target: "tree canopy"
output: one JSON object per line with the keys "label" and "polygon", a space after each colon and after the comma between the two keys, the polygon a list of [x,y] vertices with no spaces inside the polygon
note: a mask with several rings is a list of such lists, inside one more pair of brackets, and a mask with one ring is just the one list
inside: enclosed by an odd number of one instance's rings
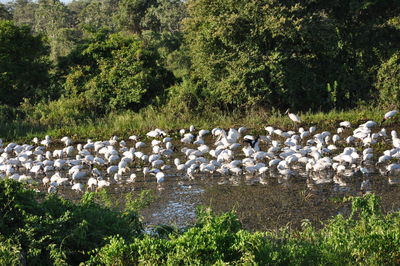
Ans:
{"label": "tree canopy", "polygon": [[30,28],[26,26],[17,26],[10,21],[0,20],[0,104],[4,104],[17,107],[24,97],[36,101],[46,96],[49,83],[49,77],[48,73],[49,69],[47,58],[49,50],[41,36],[33,36],[30,31]]}
{"label": "tree canopy", "polygon": [[[397,95],[398,88],[394,84],[399,83],[397,72],[400,37],[400,3],[396,0],[339,0],[329,1],[315,0],[293,1],[265,0],[186,0],[76,0],[66,4],[56,0],[18,0],[0,5],[0,18],[11,21],[1,23],[3,40],[15,39],[2,45],[1,79],[4,95],[3,104],[17,106],[23,97],[34,103],[51,95],[61,101],[85,104],[92,103],[95,110],[102,114],[112,111],[131,109],[135,111],[149,104],[181,106],[186,103],[200,112],[206,106],[228,110],[258,107],[283,110],[290,108],[295,111],[342,109],[351,108],[362,103],[380,103],[387,101],[390,94]],[[8,95],[11,90],[19,92],[17,96]],[[79,101],[72,101],[72,97],[84,97]]]}

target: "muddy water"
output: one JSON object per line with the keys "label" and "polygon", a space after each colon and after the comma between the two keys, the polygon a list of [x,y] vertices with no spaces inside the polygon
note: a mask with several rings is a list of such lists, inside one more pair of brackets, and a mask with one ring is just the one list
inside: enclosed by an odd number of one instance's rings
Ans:
{"label": "muddy water", "polygon": [[[297,229],[305,218],[318,227],[321,221],[326,220],[339,213],[346,215],[350,214],[350,204],[341,202],[340,199],[346,196],[359,196],[366,192],[360,189],[362,181],[367,179],[360,177],[350,177],[347,186],[340,186],[334,183],[314,184],[308,177],[300,176],[293,176],[288,178],[281,178],[269,177],[262,180],[262,185],[257,177],[236,177],[226,180],[209,177],[193,181],[176,179],[172,177],[166,181],[161,189],[154,184],[150,186],[138,184],[133,185],[136,190],[144,188],[153,189],[158,197],[142,214],[147,225],[164,224],[171,224],[179,226],[189,225],[194,222],[196,208],[199,204],[209,206],[218,213],[234,210],[245,228],[253,230],[272,230],[287,226]],[[385,212],[400,210],[400,185],[394,184],[389,184],[387,177],[377,175],[368,177],[370,184],[368,190],[382,197],[382,204]]]}
{"label": "muddy water", "polygon": [[[272,172],[262,179],[258,176],[234,176],[226,177],[196,176],[195,180],[190,180],[184,176],[178,176],[170,172],[162,185],[157,185],[153,177],[140,177],[135,183],[114,185],[106,189],[116,198],[121,199],[128,193],[138,194],[145,189],[151,189],[156,197],[150,206],[141,211],[144,223],[150,228],[159,224],[168,224],[183,227],[194,223],[196,218],[196,208],[200,205],[209,206],[217,213],[234,210],[245,228],[252,230],[274,230],[286,226],[298,229],[306,218],[317,227],[321,227],[321,222],[326,220],[337,214],[349,215],[351,210],[349,202],[344,203],[340,200],[348,196],[359,196],[369,191],[379,195],[382,200],[382,205],[385,212],[391,212],[400,210],[400,179],[376,174],[367,177],[357,173],[350,176],[335,176],[325,183],[317,182],[310,176],[303,174],[287,177]],[[59,192],[69,198],[78,200],[81,196],[67,188]],[[369,180],[369,184],[360,189],[364,180]],[[327,174],[332,177],[331,173]]]}

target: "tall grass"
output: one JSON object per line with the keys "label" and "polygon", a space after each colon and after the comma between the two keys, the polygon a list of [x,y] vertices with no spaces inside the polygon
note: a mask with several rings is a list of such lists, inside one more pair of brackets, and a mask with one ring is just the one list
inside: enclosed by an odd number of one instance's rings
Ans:
{"label": "tall grass", "polygon": [[[323,130],[332,130],[339,126],[339,122],[346,120],[350,121],[354,125],[370,120],[381,122],[384,114],[387,110],[382,109],[371,106],[366,106],[351,110],[345,111],[340,111],[334,110],[327,113],[318,112],[314,113],[310,112],[298,114],[302,121],[300,125],[296,125],[289,119],[287,115],[275,110],[265,110],[260,108],[240,111],[226,112],[211,108],[203,110],[201,113],[193,113],[189,112],[181,113],[177,113],[167,106],[159,108],[151,106],[137,112],[127,111],[120,113],[111,113],[104,117],[95,119],[88,119],[65,123],[58,125],[48,124],[38,121],[29,121],[22,120],[6,122],[0,129],[0,137],[10,141],[28,141],[36,136],[41,137],[47,134],[56,137],[61,137],[67,135],[79,140],[83,140],[88,138],[97,139],[111,138],[114,134],[124,138],[134,134],[143,135],[150,130],[160,128],[169,131],[171,134],[176,133],[182,128],[189,128],[190,125],[194,125],[198,128],[211,129],[215,127],[227,128],[244,126],[258,132],[263,135],[265,126],[269,125],[287,130],[296,128],[300,126],[308,127],[314,125]],[[388,126],[394,125],[400,121],[397,117],[382,124]]]}

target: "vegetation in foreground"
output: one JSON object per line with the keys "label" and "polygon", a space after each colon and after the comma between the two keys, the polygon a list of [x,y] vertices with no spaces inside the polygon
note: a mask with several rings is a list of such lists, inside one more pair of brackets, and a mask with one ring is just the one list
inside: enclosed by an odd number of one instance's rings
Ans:
{"label": "vegetation in foreground", "polygon": [[208,208],[199,208],[196,225],[183,229],[178,229],[167,226],[158,226],[149,234],[144,234],[142,225],[133,207],[141,203],[129,203],[129,207],[119,211],[101,205],[99,199],[106,197],[92,193],[86,193],[80,202],[75,204],[53,195],[44,196],[26,188],[20,183],[8,179],[0,181],[0,208],[2,215],[0,219],[0,265],[16,265],[21,263],[46,265],[51,264],[62,265],[83,263],[88,265],[177,264],[191,264],[202,265],[232,263],[239,264],[286,265],[352,265],[356,264],[381,265],[394,265],[400,263],[400,212],[385,214],[381,212],[378,198],[373,194],[347,199],[352,201],[352,214],[347,218],[340,214],[325,223],[322,229],[317,230],[304,220],[302,231],[295,231],[285,228],[275,232],[251,232],[244,230],[232,211],[218,216],[213,214]]}

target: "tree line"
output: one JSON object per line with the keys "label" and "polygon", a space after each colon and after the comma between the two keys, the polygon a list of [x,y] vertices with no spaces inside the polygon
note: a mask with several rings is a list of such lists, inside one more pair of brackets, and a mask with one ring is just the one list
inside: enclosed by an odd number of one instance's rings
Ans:
{"label": "tree line", "polygon": [[291,109],[297,111],[321,111],[352,108],[360,104],[375,103],[396,107],[400,98],[400,2],[396,0],[336,0],[332,1],[312,0],[295,1],[257,0],[75,0],[67,4],[54,0],[18,0],[0,5],[0,101],[2,116],[11,116],[20,113],[42,117],[58,110],[63,110],[74,119],[83,119],[128,109],[136,111],[149,105],[160,106],[168,105],[177,111],[182,110],[200,111],[207,106],[227,111],[245,108],[262,107],[268,109]]}

